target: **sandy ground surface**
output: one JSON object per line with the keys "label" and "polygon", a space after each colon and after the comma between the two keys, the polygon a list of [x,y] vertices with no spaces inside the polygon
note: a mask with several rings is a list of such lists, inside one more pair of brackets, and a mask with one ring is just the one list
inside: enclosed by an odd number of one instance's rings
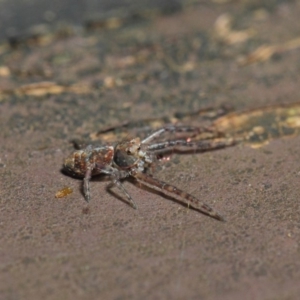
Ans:
{"label": "sandy ground surface", "polygon": [[[258,146],[247,142],[218,151],[188,155],[174,155],[156,171],[155,176],[189,192],[213,207],[226,217],[227,222],[219,222],[130,181],[123,184],[139,206],[136,211],[119,199],[123,197],[107,191],[108,180],[100,176],[91,182],[92,200],[89,205],[84,201],[80,180],[65,175],[61,172],[63,159],[73,151],[71,139],[85,139],[101,144],[112,143],[120,137],[112,130],[96,140],[94,132],[113,125],[154,118],[160,127],[165,122],[177,122],[176,113],[190,113],[208,106],[219,107],[224,104],[232,106],[236,114],[270,105],[278,107],[300,101],[300,59],[299,23],[300,5],[298,1],[217,1],[202,1],[183,5],[172,14],[163,11],[141,10],[138,18],[122,15],[94,21],[81,29],[70,24],[33,34],[21,35],[0,44],[0,211],[0,299],[267,299],[298,299],[300,292],[300,225],[299,221],[300,171],[299,103],[292,106],[288,120],[276,115],[270,122],[263,111],[247,129],[248,133],[269,133],[263,136]],[[67,186],[74,191],[66,197],[56,199],[55,194]],[[202,125],[199,117],[184,118],[185,124]],[[278,130],[284,121],[294,131]],[[239,118],[233,125],[236,131],[244,124]],[[129,134],[138,128],[127,128]],[[276,139],[270,139],[276,130]]]}

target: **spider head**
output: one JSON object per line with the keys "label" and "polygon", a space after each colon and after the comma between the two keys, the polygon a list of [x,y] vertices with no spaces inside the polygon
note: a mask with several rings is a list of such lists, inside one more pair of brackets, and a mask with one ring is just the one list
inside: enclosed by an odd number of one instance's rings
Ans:
{"label": "spider head", "polygon": [[140,138],[136,138],[129,141],[124,142],[120,143],[115,147],[114,158],[114,162],[119,168],[123,169],[127,169],[131,168],[137,164],[140,158],[139,154],[140,148]]}

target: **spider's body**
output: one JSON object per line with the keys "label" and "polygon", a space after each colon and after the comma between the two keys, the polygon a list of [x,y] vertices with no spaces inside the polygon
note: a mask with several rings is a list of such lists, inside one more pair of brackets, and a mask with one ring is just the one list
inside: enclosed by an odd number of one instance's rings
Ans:
{"label": "spider's body", "polygon": [[[219,220],[223,220],[222,216],[217,213],[210,207],[193,196],[169,184],[154,178],[145,172],[157,159],[158,155],[172,151],[183,152],[194,150],[194,151],[201,152],[227,147],[235,144],[234,140],[219,139],[215,141],[210,139],[191,142],[190,137],[203,132],[211,132],[210,129],[204,128],[169,126],[158,130],[141,141],[138,137],[124,142],[119,143],[114,147],[110,146],[106,146],[94,148],[90,145],[85,149],[76,151],[69,157],[65,160],[64,167],[67,172],[74,176],[80,177],[84,177],[84,194],[87,201],[90,201],[90,189],[89,184],[91,177],[102,173],[110,176],[112,180],[112,184],[115,184],[126,196],[131,205],[136,209],[136,204],[123,186],[120,180],[130,176],[135,178],[142,183],[187,202],[188,205],[210,216]],[[188,138],[182,139],[176,139],[153,143],[165,133],[180,133],[189,134]]]}

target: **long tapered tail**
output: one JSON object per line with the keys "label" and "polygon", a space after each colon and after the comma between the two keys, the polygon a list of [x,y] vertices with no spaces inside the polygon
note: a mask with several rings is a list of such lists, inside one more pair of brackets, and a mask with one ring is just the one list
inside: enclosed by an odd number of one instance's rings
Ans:
{"label": "long tapered tail", "polygon": [[226,221],[220,214],[215,211],[208,205],[199,200],[190,194],[181,190],[176,187],[164,182],[157,179],[147,174],[143,173],[137,173],[133,175],[138,180],[150,187],[158,190],[175,197],[184,202],[188,205],[201,212],[211,217],[221,221]]}

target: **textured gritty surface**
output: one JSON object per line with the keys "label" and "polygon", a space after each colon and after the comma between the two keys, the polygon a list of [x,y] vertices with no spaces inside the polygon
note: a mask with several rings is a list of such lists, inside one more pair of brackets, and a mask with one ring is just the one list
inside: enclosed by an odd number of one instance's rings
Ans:
{"label": "textured gritty surface", "polygon": [[[123,183],[139,206],[139,210],[135,211],[106,190],[107,181],[102,177],[91,182],[92,202],[87,206],[81,193],[81,181],[64,175],[60,171],[63,159],[73,150],[69,139],[85,136],[104,127],[124,121],[169,115],[177,111],[192,111],[208,105],[231,104],[238,110],[299,101],[299,50],[295,49],[277,54],[269,60],[240,67],[238,57],[244,57],[262,45],[280,44],[296,38],[300,28],[299,17],[300,7],[298,2],[265,1],[259,6],[259,2],[239,1],[224,5],[207,2],[190,6],[172,15],[159,15],[149,20],[111,29],[103,28],[97,31],[73,32],[63,35],[52,33],[32,41],[24,41],[13,49],[3,43],[0,48],[1,127],[0,140],[0,211],[0,299],[270,299],[298,299],[300,277],[299,224],[300,136],[278,139],[258,149],[243,145],[215,152],[174,157],[157,172],[157,177],[190,192],[215,208],[227,218],[226,223],[216,221],[130,182]],[[244,42],[231,45],[214,37],[213,29],[216,19],[225,12],[233,17],[234,31],[250,29],[255,33]],[[37,96],[20,87],[25,85],[47,81],[56,86],[77,86],[76,90],[42,89]],[[65,187],[73,188],[73,193],[65,198],[55,198],[55,194]]]}

